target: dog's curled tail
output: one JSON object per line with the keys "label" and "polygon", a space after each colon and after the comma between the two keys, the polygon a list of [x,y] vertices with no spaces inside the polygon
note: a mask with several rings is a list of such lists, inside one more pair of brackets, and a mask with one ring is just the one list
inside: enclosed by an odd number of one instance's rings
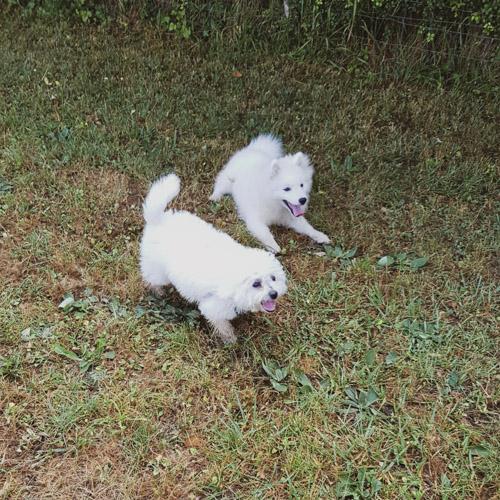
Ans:
{"label": "dog's curled tail", "polygon": [[160,222],[164,213],[166,207],[178,194],[180,190],[180,180],[178,176],[174,174],[169,174],[158,179],[151,187],[147,195],[143,204],[143,213],[146,223],[153,224]]}
{"label": "dog's curled tail", "polygon": [[283,148],[281,140],[275,136],[271,134],[261,134],[253,139],[250,143],[248,147],[251,149],[256,149],[265,153],[272,157],[274,159],[279,158],[283,156]]}

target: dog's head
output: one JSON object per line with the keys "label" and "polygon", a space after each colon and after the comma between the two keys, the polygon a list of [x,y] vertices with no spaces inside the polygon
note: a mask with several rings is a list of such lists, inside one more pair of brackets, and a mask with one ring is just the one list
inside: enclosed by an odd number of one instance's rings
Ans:
{"label": "dog's head", "polygon": [[281,201],[295,218],[304,215],[308,205],[314,170],[307,155],[303,153],[299,152],[293,155],[288,155],[273,161],[271,165],[271,185],[273,196]]}
{"label": "dog's head", "polygon": [[281,265],[274,255],[263,250],[256,249],[249,253],[250,258],[246,262],[245,271],[237,286],[237,288],[233,296],[235,307],[239,312],[273,312],[276,307],[276,303],[279,297],[286,293],[287,289],[287,281],[285,273]]}

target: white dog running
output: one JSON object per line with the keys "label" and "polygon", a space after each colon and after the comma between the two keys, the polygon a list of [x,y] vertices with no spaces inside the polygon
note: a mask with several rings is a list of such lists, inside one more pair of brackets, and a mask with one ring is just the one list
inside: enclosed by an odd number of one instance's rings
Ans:
{"label": "white dog running", "polygon": [[277,298],[287,291],[286,277],[282,267],[276,258],[270,253],[260,249],[246,247],[191,213],[184,211],[165,210],[166,206],[180,191],[180,179],[172,174],[161,178],[153,184],[143,204],[144,218],[146,223],[141,243],[140,256],[141,273],[145,281],[152,287],[157,289],[171,283],[185,299],[198,304],[200,312],[213,326],[224,343],[235,343],[236,337],[230,321],[242,312],[274,311]]}
{"label": "white dog running", "polygon": [[217,201],[225,194],[231,194],[235,201],[239,215],[245,222],[249,231],[265,246],[273,252],[279,252],[280,248],[269,229],[269,225],[279,225],[291,228],[301,234],[305,234],[318,243],[322,244],[330,242],[328,236],[314,228],[304,217],[308,204],[314,170],[307,155],[301,152],[284,156],[281,141],[272,135],[260,135],[247,146],[233,155],[217,177],[210,200]]}

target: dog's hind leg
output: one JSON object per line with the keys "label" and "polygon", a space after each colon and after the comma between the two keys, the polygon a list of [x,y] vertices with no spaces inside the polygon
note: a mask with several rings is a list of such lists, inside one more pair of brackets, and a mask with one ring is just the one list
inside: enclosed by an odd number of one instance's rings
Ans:
{"label": "dog's hind leg", "polygon": [[164,287],[170,284],[167,274],[161,268],[150,261],[143,259],[141,262],[141,272],[143,279],[146,284],[156,296],[160,297],[164,295]]}
{"label": "dog's hind leg", "polygon": [[218,175],[216,179],[212,195],[210,197],[210,201],[218,201],[223,195],[232,193],[232,185],[233,181],[228,177],[227,173],[224,168]]}

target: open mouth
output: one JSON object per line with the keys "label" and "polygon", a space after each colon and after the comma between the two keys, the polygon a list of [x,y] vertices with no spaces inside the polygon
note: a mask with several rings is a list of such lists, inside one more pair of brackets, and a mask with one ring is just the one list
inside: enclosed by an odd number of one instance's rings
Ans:
{"label": "open mouth", "polygon": [[275,310],[276,306],[276,301],[272,299],[268,299],[261,302],[261,304],[262,308],[267,312],[272,312]]}
{"label": "open mouth", "polygon": [[294,217],[298,217],[304,215],[305,211],[302,205],[299,204],[297,205],[292,204],[285,200],[282,200]]}

